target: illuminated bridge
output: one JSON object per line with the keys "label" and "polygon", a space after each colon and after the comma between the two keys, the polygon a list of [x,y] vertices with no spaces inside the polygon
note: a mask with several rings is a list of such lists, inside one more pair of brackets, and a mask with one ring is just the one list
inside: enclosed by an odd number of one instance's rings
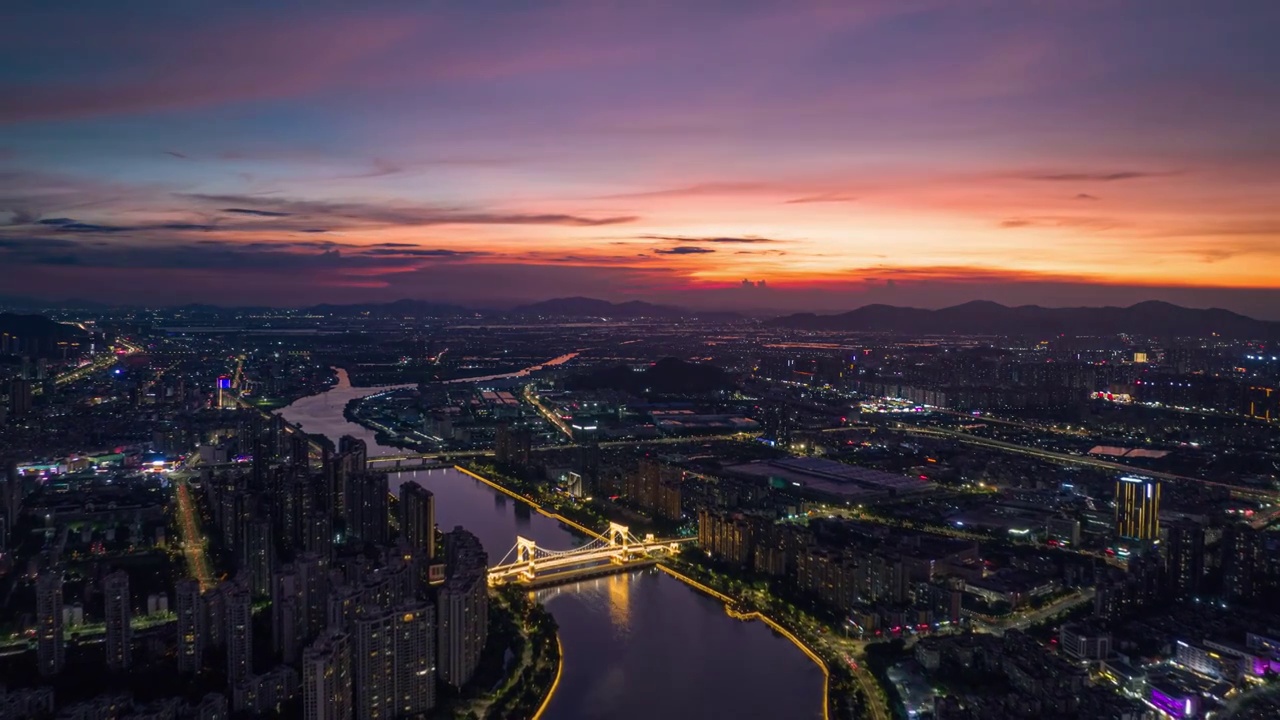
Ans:
{"label": "illuminated bridge", "polygon": [[632,535],[626,526],[611,522],[608,532],[582,547],[564,551],[552,551],[537,547],[533,540],[521,536],[500,563],[489,569],[489,584],[496,585],[515,583],[532,588],[540,587],[628,571],[632,569],[655,564],[660,557],[677,552],[681,545],[697,540],[692,538],[657,540],[650,534],[642,540]]}

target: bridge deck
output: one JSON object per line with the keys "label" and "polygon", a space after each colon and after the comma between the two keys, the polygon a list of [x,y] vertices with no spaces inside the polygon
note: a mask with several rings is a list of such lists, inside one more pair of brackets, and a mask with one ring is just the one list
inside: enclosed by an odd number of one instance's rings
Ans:
{"label": "bridge deck", "polygon": [[658,561],[655,557],[646,557],[629,561],[621,564],[611,563],[576,569],[545,574],[540,574],[531,580],[521,577],[514,581],[508,581],[525,588],[536,589],[588,579],[623,573],[642,568],[655,566]]}

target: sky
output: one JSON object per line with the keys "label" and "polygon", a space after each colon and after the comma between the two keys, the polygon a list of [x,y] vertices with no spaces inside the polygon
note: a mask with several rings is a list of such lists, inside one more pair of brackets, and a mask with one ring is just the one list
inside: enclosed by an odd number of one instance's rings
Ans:
{"label": "sky", "polygon": [[490,307],[571,295],[756,311],[843,311],[874,302],[935,308],[976,299],[1050,306],[1120,304],[1156,299],[1280,319],[1280,45],[1280,4],[1272,0],[1042,0],[665,0],[333,2],[58,2],[8,1],[0,66],[0,295],[152,304],[295,305],[419,298]]}

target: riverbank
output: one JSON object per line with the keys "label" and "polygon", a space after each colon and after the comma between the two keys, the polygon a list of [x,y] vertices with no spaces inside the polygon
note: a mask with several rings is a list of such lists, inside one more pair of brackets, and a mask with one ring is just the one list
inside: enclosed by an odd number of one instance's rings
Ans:
{"label": "riverbank", "polygon": [[[700,574],[695,566],[687,562],[663,560],[656,567],[667,575],[723,603],[727,615],[736,619],[746,621],[759,620],[801,650],[823,672],[822,720],[852,720],[857,717],[862,694],[857,687],[857,679],[842,665],[845,659],[833,656],[825,658],[813,648],[820,647],[816,642],[805,642],[798,636],[808,632],[801,626],[791,628],[757,608],[748,608],[746,598],[735,598],[693,578],[689,574]],[[608,540],[602,534],[557,512],[551,512],[532,497],[519,493],[465,467],[455,466],[456,470],[526,505],[545,517],[555,520],[589,537]],[[704,577],[709,583],[716,584],[710,575]],[[833,681],[833,667],[837,668]]]}
{"label": "riverbank", "polygon": [[804,646],[807,652],[820,657],[827,671],[829,712],[830,717],[846,720],[857,717],[870,717],[874,720],[888,720],[893,715],[888,697],[880,681],[869,673],[865,663],[858,663],[869,644],[852,640],[843,633],[839,618],[821,617],[800,607],[783,593],[748,582],[733,572],[725,572],[724,566],[710,561],[702,553],[689,549],[670,562],[703,587],[711,586],[718,598],[727,598],[726,613],[733,617],[759,617],[772,627],[779,625],[786,627],[788,639]]}
{"label": "riverbank", "polygon": [[490,637],[473,680],[455,697],[442,698],[441,709],[457,720],[503,720],[516,717],[538,718],[550,703],[562,673],[563,655],[556,622],[542,606],[532,601],[528,593],[514,587],[490,590]]}
{"label": "riverbank", "polygon": [[739,603],[733,598],[697,581],[673,568],[669,564],[659,563],[659,570],[699,591],[724,603],[726,614],[740,620],[747,621],[760,620],[802,650],[822,671],[824,676],[822,714],[824,720],[831,718],[831,671],[828,663],[791,632],[776,621],[758,611],[743,612],[733,609]]}
{"label": "riverbank", "polygon": [[[563,655],[562,665],[539,679],[538,690],[550,696],[536,699],[546,705],[540,719],[608,717],[612,720],[649,720],[666,717],[727,717],[820,720],[824,675],[807,656],[767,624],[741,622],[726,614],[723,603],[653,567],[553,587],[535,592],[535,600],[553,615],[558,629],[547,651]],[[581,517],[577,507],[582,501],[534,482],[523,483],[490,474],[484,460],[467,468],[482,480],[450,467],[400,471],[389,476],[392,492],[413,481],[435,494],[438,524],[444,529],[462,525],[478,537],[494,562],[515,545],[517,536],[536,541],[538,547],[555,551],[576,549],[608,524],[602,517],[615,517],[612,506],[592,510],[595,517]],[[372,391],[343,384],[328,393],[299,401],[281,412],[288,420],[334,440],[347,434],[367,442],[370,457],[404,453],[377,443],[373,432],[341,417],[347,401]],[[499,673],[476,685],[476,693],[495,692],[499,681],[516,665],[514,655],[502,654]],[[511,720],[529,720],[540,707],[531,705],[531,712],[514,715]]]}
{"label": "riverbank", "polygon": [[[560,513],[548,509],[535,498],[530,495],[520,494],[504,486],[461,465],[455,465],[454,469],[487,485],[497,491],[527,505],[545,517],[558,521],[574,530],[594,539],[608,540],[608,538],[600,533],[575,520],[569,518]],[[602,520],[607,523],[606,519],[593,517],[589,520]]]}
{"label": "riverbank", "polygon": [[353,423],[373,432],[376,443],[380,445],[416,452],[423,452],[431,450],[431,448],[424,448],[421,443],[407,440],[396,434],[389,428],[361,415],[356,411],[365,398],[349,399],[343,410],[343,418],[347,421]]}

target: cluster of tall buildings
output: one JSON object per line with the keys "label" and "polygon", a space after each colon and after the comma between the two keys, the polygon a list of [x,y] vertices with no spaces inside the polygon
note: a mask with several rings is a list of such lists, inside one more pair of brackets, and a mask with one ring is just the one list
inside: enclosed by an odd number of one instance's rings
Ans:
{"label": "cluster of tall buildings", "polygon": [[678,520],[682,518],[681,470],[665,465],[656,459],[646,458],[641,460],[635,470],[624,476],[623,495],[630,501],[656,517],[671,520]]}
{"label": "cluster of tall buildings", "polygon": [[495,459],[499,464],[515,467],[527,466],[530,462],[532,450],[532,431],[526,427],[513,426],[508,423],[502,423],[497,427],[494,447]]}
{"label": "cluster of tall buildings", "polygon": [[1127,573],[1114,572],[1099,584],[1096,606],[1098,614],[1111,620],[1136,614],[1140,609],[1167,601],[1193,601],[1213,599],[1233,604],[1262,605],[1280,589],[1280,535],[1252,525],[1246,518],[1225,522],[1211,522],[1199,516],[1180,514],[1160,519],[1161,484],[1155,480],[1136,477],[1123,477],[1116,481],[1115,508],[1115,536],[1128,555]]}
{"label": "cluster of tall buildings", "polygon": [[[436,529],[434,495],[412,481],[401,487],[396,523],[391,522],[387,474],[367,472],[364,443],[345,437],[318,472],[309,465],[310,449],[299,449],[299,462],[255,463],[252,472],[210,474],[203,483],[212,517],[211,534],[234,568],[230,580],[183,578],[174,588],[176,671],[187,676],[216,672],[225,675],[229,710],[254,715],[300,709],[305,718],[319,720],[375,719],[422,716],[436,707],[438,682],[460,687],[472,680],[488,637],[488,558],[478,538],[460,527],[441,536]],[[50,678],[65,670],[63,575],[51,568],[37,577],[37,660],[41,673]],[[105,665],[112,671],[127,671],[133,663],[129,574],[118,570],[102,579],[106,626]]]}
{"label": "cluster of tall buildings", "polygon": [[887,528],[866,526],[859,523],[841,523],[830,530],[820,523],[807,527],[750,514],[724,510],[704,510],[699,513],[699,547],[712,558],[727,565],[784,581],[796,593],[817,600],[835,611],[856,616],[863,627],[872,630],[880,626],[958,621],[964,582],[952,583],[945,570],[977,558],[977,544],[969,541],[927,537],[912,533],[890,533]]}

